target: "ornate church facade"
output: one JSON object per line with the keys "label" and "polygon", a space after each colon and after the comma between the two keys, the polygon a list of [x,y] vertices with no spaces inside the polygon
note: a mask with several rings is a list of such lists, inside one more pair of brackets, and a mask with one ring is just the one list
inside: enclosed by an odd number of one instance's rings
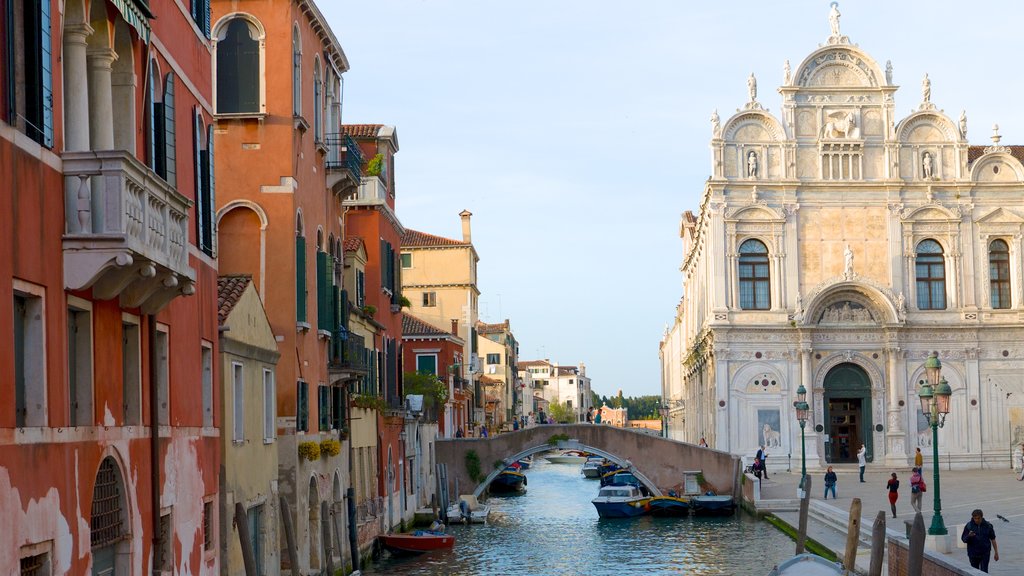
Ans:
{"label": "ornate church facade", "polygon": [[931,459],[931,433],[916,394],[928,354],[937,352],[952,391],[950,412],[938,434],[942,460],[954,468],[1008,468],[1013,447],[1024,441],[1024,170],[1024,147],[1003,146],[997,133],[988,147],[968,144],[966,113],[953,120],[931,103],[931,80],[922,79],[920,101],[909,116],[897,117],[891,65],[882,66],[840,33],[838,9],[833,8],[829,40],[792,70],[785,63],[781,114],[773,115],[758,102],[756,78],[748,78],[749,101],[730,119],[712,115],[712,169],[697,216],[688,211],[681,218],[683,296],[661,343],[662,380],[670,437],[695,443],[704,436],[712,447],[749,456],[763,443],[773,456],[768,465],[800,467],[801,433],[793,405],[798,387],[804,384],[811,409],[806,428],[808,466],[856,461],[856,451],[863,442],[870,461],[906,467],[918,446]]}

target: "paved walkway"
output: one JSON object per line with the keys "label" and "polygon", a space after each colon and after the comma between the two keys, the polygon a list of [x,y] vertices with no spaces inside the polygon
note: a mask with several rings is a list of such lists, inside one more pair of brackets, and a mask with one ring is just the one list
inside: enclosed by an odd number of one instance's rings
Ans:
{"label": "paved walkway", "polygon": [[[1009,470],[943,471],[941,477],[942,515],[950,534],[961,547],[959,536],[973,509],[980,508],[985,512],[985,518],[994,524],[1000,551],[1000,561],[990,563],[990,574],[1019,576],[1024,574],[1024,548],[1020,544],[1024,539],[1024,482],[1019,482],[1015,473]],[[837,500],[822,501],[823,472],[808,473],[814,477],[812,499],[836,508],[844,525],[853,498],[860,498],[862,503],[862,530],[870,531],[878,510],[886,511],[887,529],[905,532],[905,521],[914,519],[914,511],[910,504],[909,468],[895,470],[883,469],[878,465],[868,465],[864,483],[859,483],[856,466],[837,468]],[[791,500],[796,498],[799,474],[781,472],[773,474],[761,483],[761,500],[774,499]],[[844,548],[845,534],[818,520],[812,520],[807,535],[841,554]],[[896,472],[901,483],[896,519],[892,519],[887,496],[886,483],[891,472]],[[924,494],[922,509],[926,528],[931,524],[934,490],[931,469],[923,474],[929,491]],[[941,555],[948,563],[970,569],[965,548],[956,547],[948,554]],[[869,552],[862,544],[858,556],[858,566],[867,564]],[[776,515],[795,526],[797,514],[784,512]]]}

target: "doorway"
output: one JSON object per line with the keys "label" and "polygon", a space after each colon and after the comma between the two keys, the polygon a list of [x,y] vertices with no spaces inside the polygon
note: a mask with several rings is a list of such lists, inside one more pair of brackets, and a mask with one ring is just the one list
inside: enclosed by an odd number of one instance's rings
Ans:
{"label": "doorway", "polygon": [[872,427],[870,385],[870,379],[861,366],[850,363],[845,363],[834,367],[827,374],[824,381],[824,395],[823,399],[824,419],[827,434],[825,446],[825,455],[827,463],[856,463],[858,450],[862,443],[867,449],[867,456],[869,461],[873,459],[872,448]]}

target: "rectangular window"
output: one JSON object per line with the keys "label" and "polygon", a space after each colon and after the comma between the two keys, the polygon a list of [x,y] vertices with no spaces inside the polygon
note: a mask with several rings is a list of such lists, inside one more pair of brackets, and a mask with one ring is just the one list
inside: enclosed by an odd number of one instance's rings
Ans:
{"label": "rectangular window", "polygon": [[203,548],[206,551],[213,551],[215,539],[213,529],[213,501],[205,501],[203,504],[203,512],[202,521],[203,537],[204,541]]}
{"label": "rectangular window", "polygon": [[296,424],[296,431],[308,431],[308,384],[302,380],[297,381],[297,401]]}
{"label": "rectangular window", "polygon": [[232,438],[234,442],[239,443],[244,442],[244,422],[245,418],[244,407],[245,388],[244,383],[244,374],[243,365],[234,361],[232,364],[232,377],[233,411],[232,415],[233,421],[233,434]]}
{"label": "rectangular window", "polygon": [[158,425],[169,425],[170,421],[169,416],[170,411],[169,402],[169,342],[168,327],[161,325],[157,325],[156,340],[154,344],[156,352],[157,376],[156,386],[158,402]]}
{"label": "rectangular window", "polygon": [[422,294],[423,306],[426,307],[436,307],[436,292],[425,292]]}
{"label": "rectangular window", "polygon": [[27,135],[36,142],[48,148],[53,146],[53,110],[51,44],[51,3],[46,0],[10,0],[3,2],[0,17],[0,54],[2,61],[0,68],[0,86],[3,90],[3,100],[0,104],[0,113],[5,121]]}
{"label": "rectangular window", "polygon": [[141,347],[140,328],[138,318],[128,315],[123,315],[122,324],[122,379],[123,423],[128,426],[136,426],[142,423],[141,415],[142,411],[141,400]]}
{"label": "rectangular window", "polygon": [[412,268],[412,253],[405,252],[401,254],[401,268],[405,269]]}
{"label": "rectangular window", "polygon": [[[67,312],[67,354],[68,386],[70,406],[70,426],[89,426],[93,424],[92,349],[92,337],[91,306],[88,302],[76,298],[74,304],[69,304]],[[70,303],[73,297],[69,297]]]}
{"label": "rectangular window", "polygon": [[501,355],[498,353],[487,353],[486,356],[486,362],[489,364],[501,364]]}
{"label": "rectangular window", "polygon": [[264,411],[264,441],[267,443],[272,442],[276,436],[276,396],[274,376],[274,371],[267,369],[263,369],[263,389]]}
{"label": "rectangular window", "polygon": [[51,542],[22,547],[20,556],[18,576],[51,576],[52,572],[51,559]]}
{"label": "rectangular window", "polygon": [[345,426],[345,411],[344,388],[340,386],[331,386],[331,410],[332,424],[331,426],[333,430],[342,430]]}
{"label": "rectangular window", "polygon": [[365,273],[361,270],[356,270],[356,305],[361,308],[365,305]]}
{"label": "rectangular window", "polygon": [[318,388],[318,427],[320,431],[326,431],[330,430],[331,421],[330,414],[330,388],[321,384]]}
{"label": "rectangular window", "polygon": [[201,348],[202,391],[203,427],[214,427],[213,399],[213,364],[212,345],[203,341]]}
{"label": "rectangular window", "polygon": [[21,427],[45,426],[47,421],[46,409],[45,344],[44,301],[45,289],[15,279],[13,304],[14,312],[15,398],[16,426]]}
{"label": "rectangular window", "polygon": [[418,373],[437,375],[437,354],[416,354],[416,369]]}
{"label": "rectangular window", "polygon": [[306,284],[306,244],[304,236],[296,236],[296,321],[299,323],[307,323],[307,310],[306,305],[307,301]]}

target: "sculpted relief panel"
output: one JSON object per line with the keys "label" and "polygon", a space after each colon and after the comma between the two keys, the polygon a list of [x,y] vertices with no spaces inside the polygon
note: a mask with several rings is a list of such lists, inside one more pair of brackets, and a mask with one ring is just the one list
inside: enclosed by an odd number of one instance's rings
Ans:
{"label": "sculpted relief panel", "polygon": [[872,110],[865,110],[863,114],[863,132],[865,136],[883,136],[883,125],[881,115],[878,110],[870,109]]}
{"label": "sculpted relief panel", "polygon": [[816,136],[818,132],[816,115],[811,110],[801,110],[797,115],[797,123],[796,130],[797,136],[804,137],[812,137]]}

